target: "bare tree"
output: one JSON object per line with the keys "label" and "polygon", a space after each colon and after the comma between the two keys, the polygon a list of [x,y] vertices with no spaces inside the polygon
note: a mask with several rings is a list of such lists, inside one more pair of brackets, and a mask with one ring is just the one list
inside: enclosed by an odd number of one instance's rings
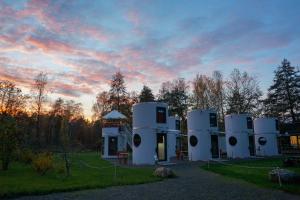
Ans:
{"label": "bare tree", "polygon": [[194,108],[206,109],[212,107],[213,105],[212,100],[213,102],[213,96],[212,92],[214,85],[213,86],[213,81],[211,78],[204,75],[197,74],[197,75],[193,82],[193,100]]}
{"label": "bare tree", "polygon": [[46,88],[48,81],[47,76],[48,75],[42,72],[35,77],[34,83],[32,88],[33,94],[33,100],[34,100],[33,104],[33,108],[35,112],[36,116],[36,140],[38,147],[40,144],[40,132],[41,120],[41,116],[43,109],[43,104],[45,103],[46,99],[46,95],[47,91]]}
{"label": "bare tree", "polygon": [[214,100],[215,103],[214,103],[219,115],[219,119],[223,119],[220,121],[223,121],[225,115],[224,108],[224,85],[223,76],[221,72],[219,71],[214,71],[213,73],[213,77],[214,87],[212,91],[213,92]]}
{"label": "bare tree", "polygon": [[261,100],[260,99],[262,95],[262,93],[259,87],[258,82],[255,77],[251,76],[246,72],[241,73],[238,69],[234,69],[230,76],[230,80],[228,81],[227,82],[226,100],[227,106],[227,113],[251,113],[255,115],[257,115],[259,110],[257,109],[260,104],[261,104]]}
{"label": "bare tree", "polygon": [[0,100],[1,98],[0,107],[0,113],[7,113],[11,115],[16,115],[19,111],[24,110],[25,106],[26,103],[29,97],[26,95],[22,94],[22,93],[21,89],[17,88],[14,84],[8,81],[0,81]]}
{"label": "bare tree", "polygon": [[107,113],[107,112],[111,110],[110,98],[110,94],[107,92],[106,91],[99,93],[96,97],[96,104],[95,102],[92,108],[93,114],[93,118],[96,119],[101,119],[103,115]]}

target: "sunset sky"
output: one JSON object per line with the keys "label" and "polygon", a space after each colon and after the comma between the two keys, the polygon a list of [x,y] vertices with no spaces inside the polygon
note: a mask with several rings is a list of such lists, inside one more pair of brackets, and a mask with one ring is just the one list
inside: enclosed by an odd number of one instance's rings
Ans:
{"label": "sunset sky", "polygon": [[112,74],[119,70],[125,75],[126,86],[129,91],[139,91],[144,84],[148,84],[156,94],[161,83],[175,78],[182,77],[189,81],[193,79],[197,73],[210,75],[213,70],[221,70],[226,77],[235,67],[248,72],[258,77],[264,93],[272,82],[273,72],[285,57],[295,66],[300,66],[300,0],[258,0],[240,1],[232,0],[218,1],[182,0],[163,0],[159,1],[145,0],[99,0],[95,1],[85,0],[32,1],[18,0],[0,0],[0,79],[13,81],[26,92],[29,92],[32,79],[41,71],[48,73],[50,90],[49,97],[51,101],[60,96],[67,99],[73,99],[83,104],[86,116],[91,116],[91,108],[97,93],[108,89]]}

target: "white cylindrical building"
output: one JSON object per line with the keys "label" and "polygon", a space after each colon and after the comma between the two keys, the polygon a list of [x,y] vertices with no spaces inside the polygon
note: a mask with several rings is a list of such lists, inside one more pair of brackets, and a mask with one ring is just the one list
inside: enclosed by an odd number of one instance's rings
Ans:
{"label": "white cylindrical building", "polygon": [[212,158],[212,140],[211,133],[218,130],[217,123],[217,115],[215,111],[213,110],[203,110],[198,109],[188,112],[187,118],[188,134],[188,148],[189,160],[193,161],[202,160],[208,160]]}
{"label": "white cylindrical building", "polygon": [[278,121],[274,118],[268,118],[264,117],[266,118],[256,118],[254,121],[254,132],[255,138],[256,154],[262,156],[271,156],[278,155],[277,138],[278,132],[279,134],[278,127]]}
{"label": "white cylindrical building", "polygon": [[168,113],[167,104],[159,102],[144,102],[133,105],[133,125],[132,160],[133,164],[155,164],[155,161],[169,161],[168,148],[167,149],[168,125]]}
{"label": "white cylindrical building", "polygon": [[225,122],[226,142],[227,156],[231,158],[243,158],[250,157],[250,144],[249,135],[251,135],[253,131],[253,125],[251,115],[247,114],[233,114],[229,115],[225,115]]}
{"label": "white cylindrical building", "polygon": [[175,157],[176,155],[176,151],[180,149],[180,118],[177,116],[171,116],[169,117],[168,118],[168,134],[167,136],[168,140],[167,144],[168,148],[168,153],[169,157]]}

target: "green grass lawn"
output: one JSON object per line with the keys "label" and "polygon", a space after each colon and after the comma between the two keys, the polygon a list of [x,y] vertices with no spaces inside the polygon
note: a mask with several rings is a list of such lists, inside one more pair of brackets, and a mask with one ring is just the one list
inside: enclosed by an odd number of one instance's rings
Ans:
{"label": "green grass lawn", "polygon": [[[142,183],[157,181],[160,180],[159,178],[152,176],[153,168],[124,168],[124,167],[117,167],[116,174],[118,175],[114,179],[115,169],[110,162],[100,159],[99,155],[95,153],[78,153],[71,156],[71,160],[72,160],[71,175],[70,177],[66,177],[64,174],[60,174],[55,169],[42,176],[35,172],[31,165],[26,165],[18,162],[11,163],[10,169],[7,171],[0,171],[0,197],[14,197],[14,196],[20,196],[20,195],[46,194],[51,192],[70,191],[72,190],[88,189],[88,188],[102,188],[116,185],[141,184]],[[63,162],[57,155],[55,160],[56,164],[62,165]],[[96,168],[91,168],[86,166],[87,163],[88,165]],[[86,162],[83,165],[81,161]],[[95,169],[103,167],[104,169]],[[110,167],[110,168],[104,168],[104,167]]]}
{"label": "green grass lawn", "polygon": [[[206,170],[223,175],[227,177],[230,177],[244,180],[262,187],[275,189],[279,189],[291,193],[300,194],[300,185],[292,184],[284,184],[280,187],[278,183],[274,183],[268,180],[268,172],[272,169],[256,168],[246,168],[242,166],[263,167],[277,167],[284,168],[282,165],[282,159],[278,158],[271,158],[273,159],[250,160],[244,160],[225,162],[231,165],[226,165],[215,163],[211,163],[208,168],[208,165],[201,166],[202,169]],[[300,175],[300,167],[290,167],[286,169],[296,172]]]}

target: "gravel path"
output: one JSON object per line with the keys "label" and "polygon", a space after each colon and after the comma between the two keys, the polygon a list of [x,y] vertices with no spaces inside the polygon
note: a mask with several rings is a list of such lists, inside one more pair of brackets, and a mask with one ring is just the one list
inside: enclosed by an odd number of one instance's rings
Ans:
{"label": "gravel path", "polygon": [[138,200],[145,199],[150,200],[167,199],[174,200],[193,199],[197,200],[202,199],[206,200],[213,199],[226,199],[230,200],[241,199],[257,200],[262,199],[273,200],[278,199],[286,199],[291,200],[296,199],[300,200],[300,196],[296,196],[279,191],[258,188],[256,186],[242,181],[225,178],[219,175],[215,174],[199,169],[199,165],[194,163],[194,164],[177,165],[171,167],[179,177],[159,182],[139,185],[110,187],[105,189],[97,189],[63,193],[58,193],[41,196],[31,196],[19,198],[21,200],[44,200],[73,199],[71,200],[80,199],[102,199],[125,200]]}

